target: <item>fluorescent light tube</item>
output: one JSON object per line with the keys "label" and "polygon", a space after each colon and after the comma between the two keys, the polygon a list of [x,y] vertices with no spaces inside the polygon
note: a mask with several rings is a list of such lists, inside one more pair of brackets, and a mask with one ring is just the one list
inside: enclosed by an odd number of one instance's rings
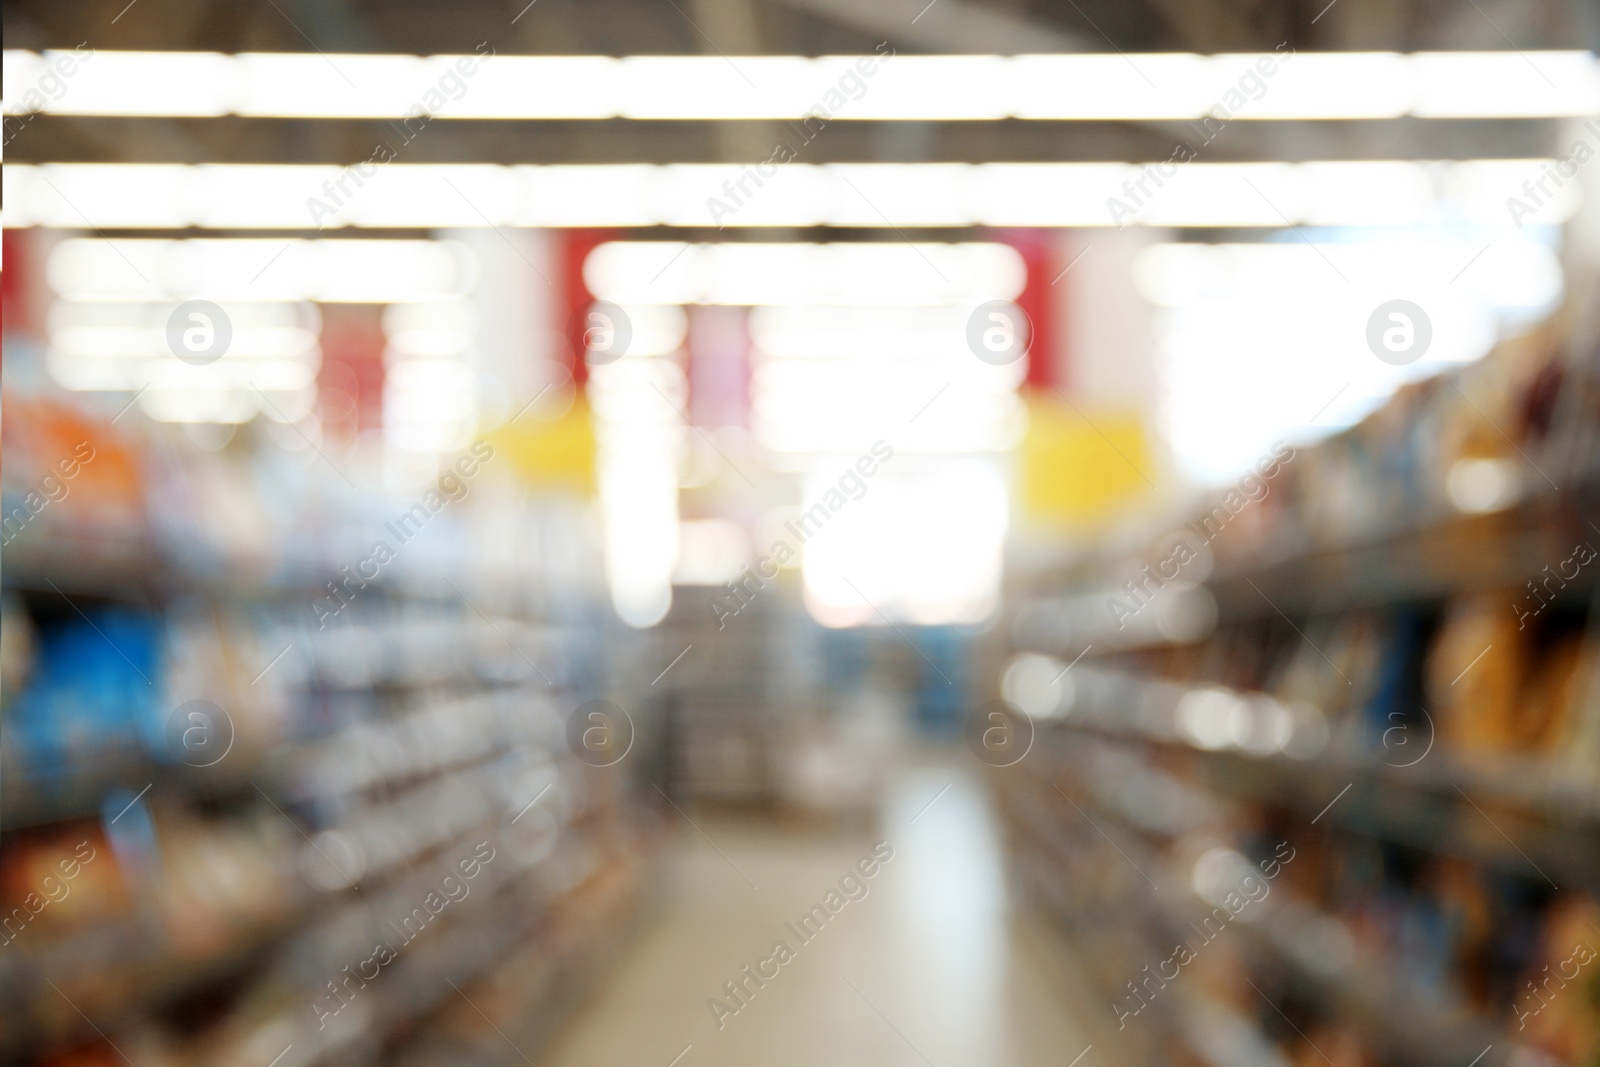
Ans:
{"label": "fluorescent light tube", "polygon": [[51,52],[4,52],[4,99],[8,115],[37,111],[78,115],[263,116],[308,118],[459,119],[759,119],[831,121],[975,121],[1005,118],[1068,120],[1193,120],[1209,115],[1246,120],[1387,118],[1409,114],[1432,118],[1529,118],[1600,114],[1600,68],[1594,54],[1580,51],[1423,53],[1120,54],[800,57],[788,56],[430,56],[301,53]]}
{"label": "fluorescent light tube", "polygon": [[[533,166],[379,164],[358,188],[343,168],[293,165],[15,164],[0,169],[6,227],[177,229],[191,227],[280,230],[331,228],[774,226],[846,225],[873,228],[1000,226],[1108,227],[1122,225],[1191,226],[1406,225],[1441,216],[1512,228],[1507,199],[1523,195],[1523,182],[1538,179],[1554,161],[1534,159],[1444,162],[1360,161],[1298,163],[1067,163],[782,165],[759,186],[747,181],[737,210],[712,212],[712,201],[731,203],[724,184],[753,168],[643,165]],[[1540,203],[1528,222],[1557,225],[1572,216],[1579,200],[1576,182],[1567,181]],[[338,207],[322,215],[312,205],[330,203],[329,183],[342,192]]]}

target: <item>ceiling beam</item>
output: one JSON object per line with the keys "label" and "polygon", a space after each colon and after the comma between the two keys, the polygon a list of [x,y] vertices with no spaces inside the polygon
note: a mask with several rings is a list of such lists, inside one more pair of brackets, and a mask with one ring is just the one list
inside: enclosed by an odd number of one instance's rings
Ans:
{"label": "ceiling beam", "polygon": [[933,53],[966,54],[979,53],[1005,55],[1099,51],[1104,42],[1071,33],[1027,17],[968,0],[880,0],[868,4],[852,0],[778,0],[788,6],[856,28],[890,42]]}
{"label": "ceiling beam", "polygon": [[[370,158],[377,143],[400,144],[393,130],[383,121],[238,118],[172,119],[38,115],[21,128],[7,122],[8,162],[297,163],[347,164]],[[757,162],[771,154],[768,124],[759,122],[606,120],[602,121],[475,120],[432,124],[402,150],[405,163],[712,163],[734,161]],[[1194,143],[1193,131],[1183,122],[1127,123],[1002,120],[989,122],[834,122],[804,148],[804,162],[1050,162],[1151,161],[1168,159],[1179,141]],[[1521,158],[1547,155],[1555,149],[1559,124],[1554,120],[1432,120],[1402,119],[1233,123],[1199,153],[1204,161]],[[740,128],[752,138],[748,151],[724,139]]]}
{"label": "ceiling beam", "polygon": [[1240,52],[1258,50],[1262,45],[1262,34],[1250,26],[1240,17],[1238,5],[1224,0],[1151,0],[1163,19],[1173,30],[1182,50],[1203,53]]}

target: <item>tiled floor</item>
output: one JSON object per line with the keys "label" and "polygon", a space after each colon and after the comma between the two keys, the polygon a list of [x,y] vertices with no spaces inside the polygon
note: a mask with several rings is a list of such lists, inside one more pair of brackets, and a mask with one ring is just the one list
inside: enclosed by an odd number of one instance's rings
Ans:
{"label": "tiled floor", "polygon": [[[675,875],[664,910],[594,1000],[545,1056],[541,1067],[669,1067],[856,1067],[1027,1067],[1071,1064],[1091,1041],[1068,1011],[1085,1001],[1052,935],[1008,909],[998,836],[980,784],[957,760],[927,763],[896,773],[888,787],[878,832],[796,830],[695,816],[695,826],[683,824]],[[850,880],[831,902],[825,896],[880,838],[894,854],[862,888]],[[742,1008],[722,987],[773,954],[779,940],[793,951],[791,960],[765,963],[764,986],[748,979]],[[815,904],[839,908],[807,942],[790,929]],[[717,1018],[708,1004],[714,997],[734,1012]],[[1091,1054],[1082,1067],[1106,1067]]]}

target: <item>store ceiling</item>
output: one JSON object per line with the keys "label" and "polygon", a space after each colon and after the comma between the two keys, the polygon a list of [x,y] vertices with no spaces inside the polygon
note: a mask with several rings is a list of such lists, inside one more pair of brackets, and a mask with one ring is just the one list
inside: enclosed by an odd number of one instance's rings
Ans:
{"label": "store ceiling", "polygon": [[1287,38],[1302,50],[1440,50],[1583,47],[1600,17],[1586,0],[1199,0],[940,0],[884,0],[869,4],[840,0],[483,0],[267,0],[245,3],[229,0],[94,0],[65,6],[45,0],[21,0],[4,7],[5,41],[9,48],[61,47],[87,39],[98,48],[238,51],[453,52],[489,38],[506,54],[830,54],[865,52],[884,39],[909,52],[1193,51],[1210,52],[1266,50]]}
{"label": "store ceiling", "polygon": [[[885,0],[876,4],[844,0],[471,0],[450,3],[359,0],[99,0],[71,5],[25,0],[4,6],[4,38],[8,49],[72,48],[83,42],[98,50],[435,53],[468,52],[485,40],[500,54],[799,54],[866,54],[886,40],[901,53],[1140,52],[1267,52],[1287,40],[1299,51],[1595,48],[1600,42],[1600,10],[1586,0],[1263,0],[1235,4],[1226,0]],[[387,128],[381,121],[360,119],[140,118],[42,114],[19,137],[8,134],[6,154],[12,162],[161,162],[346,163],[361,156]],[[440,123],[408,153],[409,162],[562,163],[709,163],[759,159],[771,148],[772,124],[760,121],[494,120]],[[1016,162],[1141,161],[1166,157],[1185,124],[1173,121],[1075,122],[998,120],[979,122],[838,122],[808,150],[808,162]],[[1431,158],[1524,158],[1547,154],[1556,131],[1553,120],[1401,119],[1371,121],[1302,121],[1236,125],[1210,157],[1217,161]]]}

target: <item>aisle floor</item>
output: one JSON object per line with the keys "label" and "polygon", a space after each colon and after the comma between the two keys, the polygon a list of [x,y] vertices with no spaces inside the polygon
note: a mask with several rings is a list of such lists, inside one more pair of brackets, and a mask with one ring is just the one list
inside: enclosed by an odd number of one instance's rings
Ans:
{"label": "aisle floor", "polygon": [[[1054,933],[1008,903],[998,830],[980,781],[953,758],[899,770],[888,784],[877,829],[823,831],[715,818],[694,812],[680,820],[664,905],[592,1002],[541,1060],[543,1067],[590,1067],[626,1064],[685,1067],[855,1067],[1035,1067],[1104,1067],[1081,1020],[1093,1002]],[[799,922],[880,839],[894,852],[862,889],[847,881],[843,906],[807,941],[795,935]],[[780,939],[794,951],[788,962],[761,965],[769,976],[760,987],[740,972],[773,955]],[[723,983],[744,980],[744,1006],[727,994]],[[715,998],[732,1012],[718,1016],[709,1003]]]}

